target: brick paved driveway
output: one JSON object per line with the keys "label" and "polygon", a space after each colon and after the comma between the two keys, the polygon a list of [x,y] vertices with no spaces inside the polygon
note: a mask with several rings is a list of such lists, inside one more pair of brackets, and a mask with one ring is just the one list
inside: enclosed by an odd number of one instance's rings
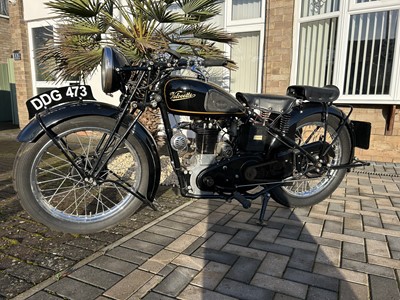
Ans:
{"label": "brick paved driveway", "polygon": [[311,208],[287,209],[271,201],[266,216],[268,223],[263,228],[255,225],[261,203],[254,203],[251,209],[245,210],[235,203],[227,204],[214,201],[194,201],[129,235],[78,264],[72,271],[58,278],[53,278],[37,286],[17,298],[24,299],[115,299],[246,299],[400,299],[399,289],[400,251],[400,165],[376,165],[356,173],[349,173],[345,181],[332,197]]}

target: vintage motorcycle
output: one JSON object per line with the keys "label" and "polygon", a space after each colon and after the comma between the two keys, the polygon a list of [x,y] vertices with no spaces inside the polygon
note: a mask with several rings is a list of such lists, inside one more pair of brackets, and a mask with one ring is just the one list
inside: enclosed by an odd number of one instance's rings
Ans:
{"label": "vintage motorcycle", "polygon": [[[143,203],[156,210],[155,197],[160,180],[160,160],[154,139],[138,120],[147,107],[159,108],[166,133],[168,152],[179,182],[180,192],[185,197],[212,199],[237,200],[247,209],[253,200],[262,196],[259,224],[263,223],[267,203],[270,198],[287,207],[311,206],[325,199],[338,187],[349,169],[367,164],[354,158],[354,147],[369,149],[371,123],[349,121],[352,107],[347,115],[332,104],[339,97],[339,89],[333,85],[322,88],[306,86],[289,86],[286,96],[240,93],[234,97],[218,86],[207,81],[205,67],[225,66],[228,61],[220,59],[184,58],[172,50],[132,67],[123,55],[110,46],[103,50],[102,67],[102,88],[105,93],[122,92],[119,107],[95,101],[90,86],[81,85],[58,88],[39,95],[27,101],[27,107],[32,121],[19,133],[18,140],[23,143],[18,152],[14,168],[14,185],[23,208],[36,220],[56,230],[74,233],[89,233],[101,231],[114,225],[133,214]],[[181,69],[189,69],[196,74],[197,78],[178,75]]]}

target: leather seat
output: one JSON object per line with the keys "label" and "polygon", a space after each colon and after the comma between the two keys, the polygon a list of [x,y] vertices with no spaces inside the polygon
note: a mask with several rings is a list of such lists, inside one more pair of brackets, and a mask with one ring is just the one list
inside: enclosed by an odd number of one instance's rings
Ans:
{"label": "leather seat", "polygon": [[329,85],[321,88],[317,87],[301,85],[294,85],[287,88],[287,95],[300,99],[307,100],[313,102],[332,102],[338,99],[340,92],[337,86]]}

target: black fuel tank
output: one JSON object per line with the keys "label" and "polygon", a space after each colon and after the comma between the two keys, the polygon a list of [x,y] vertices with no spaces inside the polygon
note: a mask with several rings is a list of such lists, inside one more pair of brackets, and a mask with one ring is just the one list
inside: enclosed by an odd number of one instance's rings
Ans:
{"label": "black fuel tank", "polygon": [[218,86],[213,84],[207,83],[193,78],[175,77],[167,81],[164,86],[164,95],[168,109],[172,114],[189,115],[204,115],[215,116],[238,115],[245,115],[245,108],[242,103]]}

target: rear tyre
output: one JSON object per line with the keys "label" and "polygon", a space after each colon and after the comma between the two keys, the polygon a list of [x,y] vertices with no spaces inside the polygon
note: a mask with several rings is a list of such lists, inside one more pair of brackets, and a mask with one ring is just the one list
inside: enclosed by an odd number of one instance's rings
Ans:
{"label": "rear tyre", "polygon": [[[64,232],[84,234],[98,232],[115,225],[132,214],[140,207],[142,202],[120,186],[118,182],[126,182],[134,189],[146,196],[149,174],[149,166],[145,158],[146,153],[142,145],[135,136],[129,135],[121,144],[112,156],[104,169],[99,175],[101,179],[97,182],[90,181],[82,177],[75,167],[69,162],[61,151],[45,133],[34,143],[27,143],[22,145],[17,154],[14,166],[14,186],[23,208],[36,220],[55,230]],[[87,116],[68,120],[52,128],[73,158],[75,164],[89,172],[93,168],[97,156],[104,145],[106,138],[110,135],[115,124],[115,119],[96,116]],[[114,143],[117,143],[121,135],[127,129],[121,128]]]}
{"label": "rear tyre", "polygon": [[[272,198],[277,202],[288,207],[295,207],[310,206],[320,202],[331,195],[341,183],[347,171],[345,168],[340,170],[332,170],[325,172],[322,176],[315,178],[310,178],[304,175],[299,176],[295,178],[295,182],[289,186],[285,186],[276,188],[271,191]],[[336,117],[332,115],[328,117],[327,125],[327,136],[326,141],[331,144],[334,140],[333,149],[325,158],[327,162],[334,166],[348,163],[351,155],[351,140],[349,132],[346,126],[340,131],[338,138],[334,141],[337,134],[336,130],[339,126],[340,120]],[[296,130],[296,141],[301,145],[319,141],[323,135],[323,124],[320,113],[305,118],[298,123]],[[305,162],[305,168],[308,162]]]}

